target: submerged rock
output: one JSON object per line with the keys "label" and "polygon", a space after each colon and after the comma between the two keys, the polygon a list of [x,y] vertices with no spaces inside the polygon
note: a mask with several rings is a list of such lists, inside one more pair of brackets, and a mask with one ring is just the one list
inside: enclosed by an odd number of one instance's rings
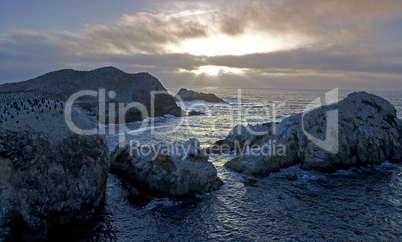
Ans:
{"label": "submerged rock", "polygon": [[139,206],[145,205],[149,203],[151,200],[152,199],[145,194],[139,191],[135,188],[131,188],[127,197],[128,201],[132,204]]}
{"label": "submerged rock", "polygon": [[216,169],[211,162],[208,162],[208,157],[200,146],[199,141],[194,138],[184,143],[178,142],[171,146],[161,143],[153,147],[151,146],[131,147],[127,145],[123,147],[118,147],[111,153],[111,171],[121,176],[141,188],[160,195],[177,196],[196,194],[204,194],[218,189],[224,183],[218,178]]}
{"label": "submerged rock", "polygon": [[222,103],[226,103],[224,100],[218,97],[214,94],[208,94],[200,92],[196,92],[191,90],[188,90],[184,88],[181,88],[175,97],[176,100],[181,101],[187,101],[202,100],[207,102]]}
{"label": "submerged rock", "polygon": [[[17,104],[13,102],[14,94],[9,94],[1,97],[3,101],[0,105],[1,119],[0,130],[0,208],[0,240],[7,237],[11,233],[25,240],[45,239],[51,228],[65,225],[77,220],[87,219],[94,213],[94,209],[100,205],[104,196],[109,165],[109,152],[105,137],[100,135],[82,136],[71,132],[64,120],[64,115],[59,111],[62,103],[51,100],[42,99],[30,100],[19,100]],[[53,108],[37,109],[38,102]],[[73,113],[74,119],[79,113]],[[6,104],[3,100],[8,100]],[[16,224],[22,225],[17,227]]]}
{"label": "submerged rock", "polygon": [[[348,94],[348,97],[338,103],[318,108],[306,113],[303,119],[303,114],[297,114],[285,119],[277,125],[272,125],[272,129],[264,135],[250,135],[249,131],[235,139],[241,144],[245,140],[249,141],[243,149],[239,156],[224,165],[230,169],[250,175],[267,175],[271,172],[297,164],[301,164],[301,168],[329,172],[338,169],[346,169],[353,166],[362,166],[372,164],[379,164],[387,160],[391,162],[400,162],[402,158],[402,128],[401,121],[397,117],[395,108],[383,98],[363,92]],[[327,111],[338,111],[338,131],[333,127],[327,127]],[[329,134],[333,137],[338,137],[334,147],[325,147],[325,140]],[[229,136],[224,142],[228,144],[231,140]],[[316,138],[315,142],[310,141]],[[308,139],[307,134],[311,135]]]}
{"label": "submerged rock", "polygon": [[195,110],[189,112],[188,111],[187,116],[200,116],[205,115],[205,113],[197,111],[193,111]]}

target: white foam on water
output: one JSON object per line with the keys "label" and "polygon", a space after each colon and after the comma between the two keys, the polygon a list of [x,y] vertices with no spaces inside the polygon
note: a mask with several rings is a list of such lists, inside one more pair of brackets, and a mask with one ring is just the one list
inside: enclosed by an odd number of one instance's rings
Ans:
{"label": "white foam on water", "polygon": [[288,117],[280,115],[279,115],[275,118],[274,122],[275,121],[276,122],[280,122]]}
{"label": "white foam on water", "polygon": [[153,126],[141,128],[135,130],[131,130],[125,133],[126,132],[120,132],[116,134],[110,135],[112,134],[108,134],[108,137],[115,137],[120,135],[131,134],[129,135],[139,134],[143,132],[150,131],[150,130],[154,130],[162,128],[172,127],[174,125],[162,125],[160,126]]}
{"label": "white foam on water", "polygon": [[163,128],[170,127],[173,125],[164,125],[160,126],[156,126],[146,127],[135,130],[133,130],[126,133],[130,134],[135,134],[143,132],[150,130],[153,130]]}
{"label": "white foam on water", "polygon": [[152,210],[159,206],[163,207],[164,208],[170,208],[180,206],[182,203],[182,201],[173,201],[168,198],[153,198],[150,203],[145,206],[145,209],[150,210]]}
{"label": "white foam on water", "polygon": [[163,120],[167,118],[163,117],[152,117],[154,118],[149,117],[145,119],[141,122],[149,122]]}

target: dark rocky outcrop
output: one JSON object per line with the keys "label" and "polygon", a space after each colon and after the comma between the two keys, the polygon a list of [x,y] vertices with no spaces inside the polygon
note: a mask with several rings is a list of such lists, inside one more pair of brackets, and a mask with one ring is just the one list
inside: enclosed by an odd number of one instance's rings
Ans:
{"label": "dark rocky outcrop", "polygon": [[193,111],[195,110],[189,112],[188,111],[187,116],[200,116],[205,115],[205,113],[197,111]]}
{"label": "dark rocky outcrop", "polygon": [[[314,109],[305,114],[304,119],[302,114],[298,114],[285,119],[277,125],[273,125],[264,135],[256,135],[250,134],[249,130],[255,129],[262,130],[262,125],[253,126],[251,129],[235,127],[236,130],[246,130],[240,134],[235,131],[219,144],[227,144],[233,150],[233,140],[238,140],[238,143],[243,144],[241,155],[228,162],[225,166],[248,175],[267,175],[271,172],[300,163],[302,168],[328,172],[338,169],[346,169],[353,166],[362,166],[372,164],[379,164],[387,160],[391,162],[400,162],[402,158],[402,130],[401,121],[397,118],[395,108],[387,101],[380,97],[363,92],[349,94],[347,98],[335,104]],[[327,127],[327,111],[338,110],[338,132],[332,127]],[[324,141],[328,129],[328,134],[335,138],[338,134],[338,144],[331,148],[323,148]],[[307,138],[306,133],[319,140],[312,143],[311,138]],[[276,134],[271,133],[276,127]]]}
{"label": "dark rocky outcrop", "polygon": [[118,174],[138,187],[157,196],[184,196],[198,193],[203,194],[217,189],[222,185],[222,181],[218,178],[216,169],[211,162],[208,162],[208,157],[200,146],[198,140],[192,139],[184,143],[178,142],[170,146],[162,143],[153,147],[151,146],[131,147],[131,157],[130,154],[130,147],[127,145],[123,147],[118,147],[111,153],[111,172]]}
{"label": "dark rocky outcrop", "polygon": [[202,100],[207,102],[220,103],[227,103],[222,99],[213,94],[208,94],[200,92],[196,92],[191,90],[188,90],[184,88],[181,88],[175,97],[176,100],[181,101],[187,101]]}
{"label": "dark rocky outcrop", "polygon": [[[100,135],[82,136],[71,132],[64,120],[63,110],[64,102],[38,97],[31,99],[33,93],[11,93],[9,94],[0,94],[0,205],[0,240],[12,234],[17,234],[20,239],[27,240],[45,239],[52,228],[69,224],[77,220],[84,220],[90,217],[103,200],[109,166],[109,152],[105,137]],[[72,112],[73,120],[82,119],[77,109]],[[95,125],[84,117],[83,124],[89,128]]]}
{"label": "dark rocky outcrop", "polygon": [[[118,107],[117,103],[123,103],[126,105],[133,102],[138,102],[145,106],[149,117],[153,114],[156,118],[168,114],[179,117],[186,115],[177,105],[174,99],[167,92],[158,79],[147,73],[129,74],[113,67],[105,67],[90,71],[79,71],[68,69],[51,72],[27,81],[0,85],[0,93],[21,92],[29,92],[38,95],[54,96],[62,101],[66,101],[74,93],[85,90],[99,91],[100,88],[105,89],[106,109],[109,107],[108,103],[116,103],[116,107]],[[102,112],[98,110],[99,105],[98,101],[100,94],[96,97],[84,96],[75,103],[82,108],[85,114],[94,116]],[[132,108],[127,113],[125,122],[129,122],[142,120],[146,118],[136,109]],[[109,112],[106,112],[106,121],[100,120],[103,123],[109,123]],[[110,91],[115,91],[115,97],[111,98],[108,95]],[[152,92],[158,92],[154,96],[154,105],[152,105]],[[119,122],[117,116],[114,122]]]}
{"label": "dark rocky outcrop", "polygon": [[128,201],[132,204],[134,205],[141,206],[148,204],[152,199],[144,193],[139,191],[135,188],[131,188],[129,191],[129,195],[127,197]]}

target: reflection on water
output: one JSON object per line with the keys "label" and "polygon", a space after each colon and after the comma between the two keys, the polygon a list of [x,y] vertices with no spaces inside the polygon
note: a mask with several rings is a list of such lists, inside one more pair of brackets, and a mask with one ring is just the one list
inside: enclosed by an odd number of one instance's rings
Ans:
{"label": "reflection on water", "polygon": [[[401,179],[402,167],[395,165],[385,165],[354,169],[347,173],[323,174],[303,171],[295,167],[286,170],[263,179],[256,179],[231,172],[224,169],[220,158],[213,157],[213,161],[225,183],[221,189],[215,192],[183,201],[165,198],[155,199],[145,207],[137,207],[126,202],[127,191],[122,188],[121,181],[113,175],[109,176],[105,212],[95,238],[102,240],[113,238],[136,240],[172,240],[243,240],[290,239],[314,240],[318,239],[333,240],[372,240],[397,238],[402,236],[402,213],[401,209],[402,195]],[[294,174],[299,178],[295,181],[288,181],[288,174]]]}
{"label": "reflection on water", "polygon": [[[271,240],[394,240],[402,237],[402,166],[388,163],[329,174],[301,170],[297,165],[265,178],[248,177],[225,169],[223,165],[230,157],[230,153],[221,156],[213,155],[209,158],[217,168],[219,177],[226,183],[217,191],[185,200],[164,198],[154,199],[146,206],[140,207],[129,204],[126,198],[128,193],[123,187],[123,181],[113,175],[108,178],[105,207],[96,226],[94,234],[89,237],[99,240],[189,240]],[[213,92],[226,100],[230,104],[215,106],[206,102],[198,106],[197,111],[204,111],[208,116],[186,118],[175,132],[168,134],[161,132],[174,129],[181,120],[176,118],[157,118],[153,120],[156,129],[149,128],[152,120],[142,133],[133,131],[125,140],[134,139],[145,144],[162,142],[185,141],[191,138],[198,138],[204,147],[226,136],[233,126],[239,122],[239,114],[244,115],[247,108],[250,117],[261,115],[245,121],[252,124],[271,121],[272,116],[260,114],[266,113],[264,105],[287,103],[278,110],[278,115],[285,117],[304,110],[305,105],[326,91],[312,91],[268,90],[254,89],[242,90],[242,103],[239,109],[236,89],[221,90],[216,88]],[[398,110],[400,118],[402,111],[402,96],[395,92],[377,93],[390,100]],[[111,150],[118,142],[118,136],[107,136]],[[130,129],[135,130],[142,124],[134,123],[129,125]],[[340,92],[340,98],[346,97],[347,92]],[[186,102],[187,107],[194,102]],[[195,91],[209,91],[199,89]]]}

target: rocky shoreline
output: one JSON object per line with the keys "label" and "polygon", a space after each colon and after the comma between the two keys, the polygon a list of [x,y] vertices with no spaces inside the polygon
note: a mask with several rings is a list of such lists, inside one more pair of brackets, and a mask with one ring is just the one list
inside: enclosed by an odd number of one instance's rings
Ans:
{"label": "rocky shoreline", "polygon": [[[91,135],[80,135],[71,130],[71,123],[82,133],[89,130],[99,131],[99,123],[104,124],[101,119],[102,109],[100,102],[104,101],[103,105],[107,106],[112,103],[117,107],[121,104],[127,105],[134,102],[144,106],[149,116],[140,115],[135,109],[124,114],[125,121],[104,113],[104,122],[110,120],[128,122],[141,120],[150,116],[163,116],[167,114],[181,117],[186,115],[158,80],[147,73],[127,74],[113,67],[106,67],[90,71],[61,70],[49,73],[27,81],[0,85],[0,206],[0,239],[41,240],[47,238],[54,228],[65,228],[70,224],[88,220],[101,205],[104,198],[106,183],[110,167],[110,154],[104,133],[96,132]],[[67,102],[71,95],[84,90],[90,91],[72,103]],[[116,115],[120,115],[121,110],[117,110]],[[151,113],[152,106],[156,107]]]}
{"label": "rocky shoreline", "polygon": [[[71,120],[83,129],[90,130],[99,126],[99,108],[92,97],[80,99],[75,106],[66,102],[68,96],[79,90],[103,88],[115,91],[117,96],[106,100],[106,104],[120,102],[126,104],[137,101],[142,103],[149,111],[151,91],[162,92],[155,102],[156,116],[169,114],[184,118],[184,112],[157,79],[148,74],[127,74],[111,66],[88,72],[65,70],[50,73],[25,82],[1,85],[0,98],[0,212],[0,240],[16,234],[22,239],[46,239],[54,227],[62,227],[76,221],[87,221],[102,204],[109,170],[131,184],[127,188],[130,192],[128,198],[133,204],[144,205],[153,197],[191,197],[197,194],[205,194],[216,190],[223,185],[215,167],[209,160],[207,153],[235,152],[237,156],[225,164],[226,168],[248,175],[257,176],[266,176],[273,172],[295,165],[300,165],[302,169],[330,172],[340,169],[381,163],[387,160],[397,163],[402,161],[402,121],[397,118],[395,108],[383,98],[363,92],[353,93],[338,103],[320,107],[307,112],[291,116],[278,123],[267,123],[258,125],[236,126],[226,138],[217,142],[206,150],[202,149],[198,140],[191,139],[184,143],[176,142],[170,145],[163,143],[152,146],[131,147],[127,145],[117,146],[115,150],[110,152],[104,134],[78,135],[72,131],[66,122],[64,113],[67,107],[71,109]],[[129,113],[125,122],[143,119],[136,113]],[[337,111],[336,126],[331,126],[329,112]],[[336,133],[336,142],[330,148],[325,141]],[[78,81],[67,82],[68,77]],[[189,114],[198,115],[202,114],[194,112]],[[95,78],[94,83],[87,82]]]}

